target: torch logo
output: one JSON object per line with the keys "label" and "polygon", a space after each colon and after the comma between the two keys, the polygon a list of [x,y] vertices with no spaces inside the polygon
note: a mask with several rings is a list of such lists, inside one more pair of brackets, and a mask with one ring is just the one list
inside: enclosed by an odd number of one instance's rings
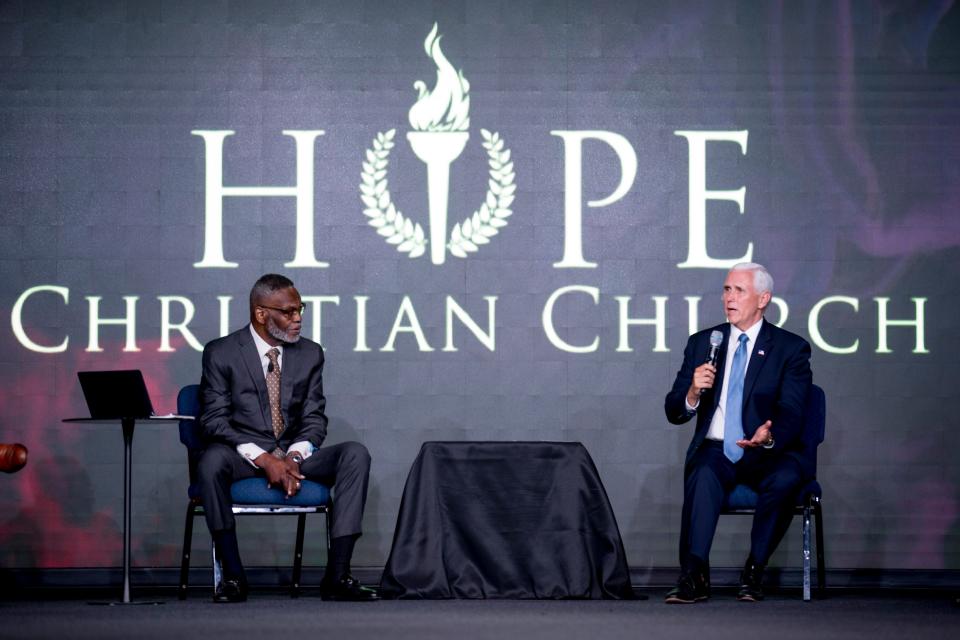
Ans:
{"label": "torch logo", "polygon": [[429,212],[429,239],[420,225],[402,214],[392,202],[386,177],[390,152],[395,143],[395,129],[377,134],[362,163],[360,191],[368,221],[386,241],[411,258],[423,255],[429,243],[432,263],[438,265],[444,262],[447,248],[456,257],[465,258],[485,244],[508,222],[515,191],[513,162],[498,133],[481,129],[482,143],[487,152],[490,166],[488,188],[483,204],[470,216],[454,225],[448,237],[449,166],[462,152],[469,138],[470,85],[461,71],[455,70],[441,50],[438,28],[435,23],[424,43],[425,50],[436,66],[436,84],[431,92],[423,81],[413,83],[419,95],[408,114],[412,130],[405,135],[416,156],[426,164]]}

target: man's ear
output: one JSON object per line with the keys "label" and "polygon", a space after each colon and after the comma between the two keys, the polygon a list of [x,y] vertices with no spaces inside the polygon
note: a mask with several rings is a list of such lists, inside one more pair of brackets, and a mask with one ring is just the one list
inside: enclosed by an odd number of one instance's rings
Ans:
{"label": "man's ear", "polygon": [[765,292],[760,295],[759,306],[761,310],[765,310],[772,298],[771,292]]}

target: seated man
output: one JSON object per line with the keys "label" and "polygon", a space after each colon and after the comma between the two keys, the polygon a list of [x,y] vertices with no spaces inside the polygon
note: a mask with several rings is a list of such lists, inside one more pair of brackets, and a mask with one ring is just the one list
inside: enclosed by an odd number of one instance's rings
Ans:
{"label": "seated man", "polygon": [[734,265],[725,280],[722,297],[728,323],[696,333],[688,339],[682,366],[664,403],[669,422],[681,425],[697,415],[696,429],[686,455],[680,545],[681,576],[676,587],[667,594],[667,603],[692,603],[709,598],[709,552],[725,496],[736,484],[745,483],[756,490],[759,497],[752,528],[750,552],[741,575],[738,600],[761,601],[763,569],[792,519],[792,505],[802,481],[813,476],[815,463],[802,448],[803,410],[811,382],[810,347],[807,341],[762,319],[772,296],[773,280],[764,267],[750,262]]}
{"label": "seated man", "polygon": [[215,602],[239,602],[247,599],[247,585],[239,553],[229,486],[236,480],[258,476],[292,496],[299,492],[301,479],[308,478],[334,487],[330,552],[321,595],[326,599],[374,601],[377,593],[360,585],[350,574],[350,561],[356,539],[361,535],[361,525],[368,484],[370,457],[365,447],[355,441],[321,448],[327,426],[322,380],[324,356],[321,346],[300,336],[304,305],[292,282],[282,275],[266,274],[257,281],[250,292],[250,324],[225,337],[211,341],[203,350],[200,425],[209,443],[198,464],[198,478],[206,518],[223,570],[223,580],[214,593]]}

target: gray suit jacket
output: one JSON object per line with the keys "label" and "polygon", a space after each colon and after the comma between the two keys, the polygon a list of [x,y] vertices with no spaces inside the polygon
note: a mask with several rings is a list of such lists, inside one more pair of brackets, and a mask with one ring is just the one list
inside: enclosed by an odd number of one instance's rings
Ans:
{"label": "gray suit jacket", "polygon": [[316,447],[321,445],[326,435],[327,422],[322,382],[324,355],[321,345],[304,338],[283,347],[280,397],[285,429],[278,439],[274,437],[265,380],[259,355],[248,326],[207,344],[202,356],[201,403],[201,425],[207,440],[235,445],[254,443],[269,452],[278,446],[285,450],[295,442],[308,441]]}

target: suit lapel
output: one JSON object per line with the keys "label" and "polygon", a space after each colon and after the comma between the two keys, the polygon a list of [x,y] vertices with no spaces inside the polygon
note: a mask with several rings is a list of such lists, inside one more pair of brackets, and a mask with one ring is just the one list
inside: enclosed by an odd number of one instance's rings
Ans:
{"label": "suit lapel", "polygon": [[290,417],[288,412],[291,402],[292,397],[293,381],[296,380],[296,369],[298,362],[298,349],[296,343],[284,343],[283,348],[283,360],[281,369],[280,392],[280,401],[281,411],[283,415],[285,428],[290,426]]}
{"label": "suit lapel", "polygon": [[744,409],[761,370],[768,359],[773,346],[773,342],[772,331],[768,322],[764,320],[757,338],[757,342],[752,351],[744,381],[743,402]]}
{"label": "suit lapel", "polygon": [[260,357],[250,332],[249,326],[240,334],[239,345],[242,359],[258,392],[259,401],[264,424],[272,435],[272,429],[269,428],[272,423],[272,419],[270,415],[268,395]]}

